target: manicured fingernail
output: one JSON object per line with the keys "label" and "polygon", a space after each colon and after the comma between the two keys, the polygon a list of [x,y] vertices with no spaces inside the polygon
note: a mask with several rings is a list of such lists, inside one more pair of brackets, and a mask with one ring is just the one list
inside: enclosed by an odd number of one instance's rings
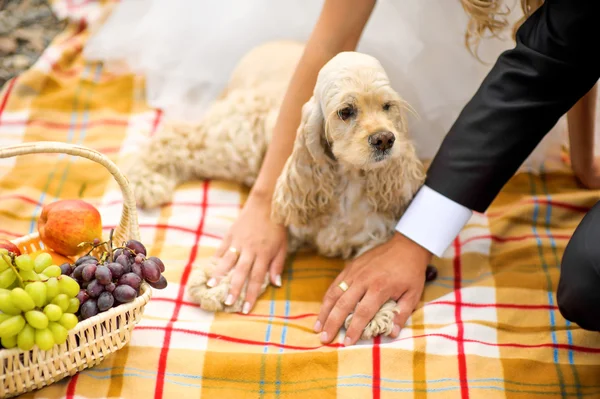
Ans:
{"label": "manicured fingernail", "polygon": [[328,336],[327,332],[322,332],[320,338],[321,342],[323,343],[327,343],[328,341]]}
{"label": "manicured fingernail", "polygon": [[320,322],[321,321],[317,320],[314,326],[313,330],[318,333],[319,332],[320,332],[322,327]]}
{"label": "manicured fingernail", "polygon": [[278,274],[275,278],[275,284],[277,287],[281,287],[282,286],[282,282],[280,274],[279,276]]}
{"label": "manicured fingernail", "polygon": [[211,288],[213,288],[216,284],[217,282],[215,278],[211,278],[207,283],[207,286]]}
{"label": "manicured fingernail", "polygon": [[395,337],[397,337],[399,334],[400,330],[400,326],[398,325],[394,325],[392,332],[392,336]]}
{"label": "manicured fingernail", "polygon": [[231,294],[229,294],[226,299],[224,303],[225,305],[230,306],[233,304],[233,295]]}
{"label": "manicured fingernail", "polygon": [[344,342],[344,346],[350,346],[351,344],[351,338],[349,337],[345,337]]}
{"label": "manicured fingernail", "polygon": [[242,313],[244,314],[248,314],[250,310],[250,304],[249,302],[245,302],[243,306]]}

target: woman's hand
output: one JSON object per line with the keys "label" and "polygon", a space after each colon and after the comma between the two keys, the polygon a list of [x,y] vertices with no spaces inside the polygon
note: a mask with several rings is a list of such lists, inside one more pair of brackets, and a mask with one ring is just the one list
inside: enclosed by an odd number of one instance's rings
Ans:
{"label": "woman's hand", "polygon": [[[424,288],[426,268],[433,255],[417,244],[397,232],[391,240],[365,253],[351,262],[340,274],[327,291],[314,331],[321,333],[321,342],[328,343],[335,337],[349,314],[355,313],[346,334],[344,345],[352,345],[357,342],[366,326],[385,302],[390,299],[397,301],[398,312],[394,321],[395,325],[392,335],[395,339],[418,304]],[[338,286],[343,280],[350,287],[345,292]]]}
{"label": "woman's hand", "polygon": [[[233,304],[237,299],[246,281],[249,279],[249,283],[242,312],[246,314],[252,309],[258,296],[267,272],[270,272],[270,282],[277,287],[281,287],[281,275],[285,262],[287,250],[287,240],[286,231],[283,226],[273,223],[270,218],[271,206],[269,196],[250,195],[238,218],[224,238],[221,245],[215,255],[218,262],[212,279],[207,283],[210,288],[214,286],[234,267],[230,291],[225,303],[227,305]],[[230,251],[232,247],[236,252]]]}

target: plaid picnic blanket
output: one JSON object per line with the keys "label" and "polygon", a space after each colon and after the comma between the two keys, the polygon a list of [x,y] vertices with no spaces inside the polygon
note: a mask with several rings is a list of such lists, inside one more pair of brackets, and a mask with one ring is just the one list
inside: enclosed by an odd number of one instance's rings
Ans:
{"label": "plaid picnic blanket", "polygon": [[[440,277],[426,287],[422,301],[398,339],[379,338],[347,349],[341,345],[343,335],[331,345],[322,346],[312,328],[325,290],[341,269],[343,263],[307,254],[294,258],[285,271],[282,289],[269,288],[250,315],[206,313],[190,302],[184,290],[192,269],[199,260],[210,255],[238,213],[247,191],[228,182],[202,181],[179,186],[172,203],[158,210],[140,213],[141,236],[149,251],[165,260],[169,288],[155,292],[129,344],[101,364],[22,398],[366,398],[475,398],[600,397],[600,337],[565,321],[558,311],[555,297],[561,256],[570,236],[587,210],[598,200],[598,192],[578,189],[572,174],[564,167],[544,174],[520,173],[511,180],[486,214],[475,214],[449,250],[436,262]],[[161,111],[148,108],[143,99],[144,81],[132,75],[110,75],[101,64],[86,62],[80,54],[94,24],[100,23],[111,2],[56,0],[52,5],[60,15],[71,17],[71,22],[31,69],[7,83],[0,94],[0,144],[4,146],[23,142],[49,140],[81,144],[102,152],[121,165],[161,123]],[[85,182],[83,198],[100,207],[106,230],[118,224],[122,201],[117,185],[103,168],[87,160],[58,155],[35,155],[0,161],[0,236],[10,239],[33,232],[42,205],[61,198],[77,197]]]}

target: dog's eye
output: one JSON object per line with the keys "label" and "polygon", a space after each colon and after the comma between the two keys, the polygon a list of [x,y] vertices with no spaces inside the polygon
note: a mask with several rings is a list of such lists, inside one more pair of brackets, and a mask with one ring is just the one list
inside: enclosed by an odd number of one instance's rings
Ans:
{"label": "dog's eye", "polygon": [[354,116],[355,114],[355,109],[352,107],[345,107],[345,108],[338,110],[338,115],[340,119],[345,120],[346,120]]}
{"label": "dog's eye", "polygon": [[388,103],[383,104],[383,110],[386,111],[387,111],[391,108],[392,104],[388,102]]}

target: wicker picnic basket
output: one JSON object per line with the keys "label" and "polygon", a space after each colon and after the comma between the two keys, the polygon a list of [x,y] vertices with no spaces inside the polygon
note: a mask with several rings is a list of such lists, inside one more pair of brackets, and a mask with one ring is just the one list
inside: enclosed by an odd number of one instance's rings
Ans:
{"label": "wicker picnic basket", "polygon": [[[120,349],[129,342],[134,327],[140,321],[145,307],[151,296],[151,288],[144,282],[138,297],[132,302],[123,304],[78,323],[70,332],[66,344],[56,345],[50,350],[44,352],[36,347],[26,352],[16,349],[0,349],[0,398],[11,397],[44,387],[87,368],[97,365],[108,355]],[[32,142],[9,147],[0,148],[0,158],[8,158],[14,156],[41,153],[62,153],[87,158],[104,166],[113,176],[119,185],[123,195],[123,208],[119,225],[114,232],[113,241],[120,243],[130,239],[139,239],[139,230],[135,200],[127,180],[114,163],[99,152],[80,146],[56,142]],[[45,248],[36,232],[13,241],[25,254]]]}

